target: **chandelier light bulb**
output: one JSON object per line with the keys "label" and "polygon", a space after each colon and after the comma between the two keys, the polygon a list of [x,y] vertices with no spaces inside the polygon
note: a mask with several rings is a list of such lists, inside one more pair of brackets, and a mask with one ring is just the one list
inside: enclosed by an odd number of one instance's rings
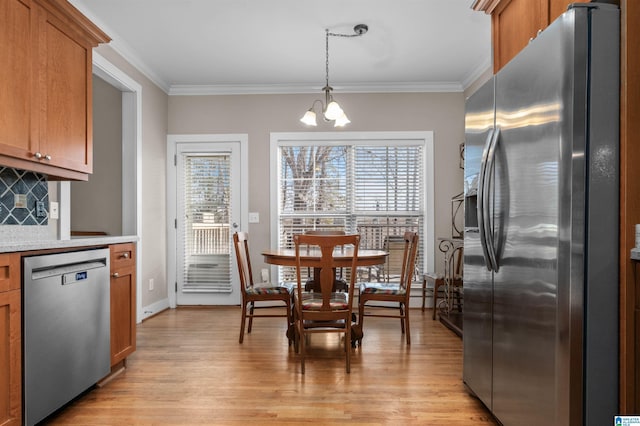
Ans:
{"label": "chandelier light bulb", "polygon": [[327,106],[324,115],[327,120],[335,120],[340,117],[344,114],[344,112],[337,102],[333,100],[331,100]]}
{"label": "chandelier light bulb", "polygon": [[342,127],[351,122],[350,121],[349,119],[344,112],[335,120],[334,128],[335,127]]}
{"label": "chandelier light bulb", "polygon": [[313,126],[317,126],[316,116],[315,112],[311,109],[309,109],[300,120],[303,123],[307,125]]}

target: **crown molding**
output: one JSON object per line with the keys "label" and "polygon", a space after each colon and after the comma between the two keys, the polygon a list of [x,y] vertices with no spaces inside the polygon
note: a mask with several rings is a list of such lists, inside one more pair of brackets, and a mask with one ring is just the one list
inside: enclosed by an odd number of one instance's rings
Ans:
{"label": "crown molding", "polygon": [[462,85],[465,91],[479,78],[489,71],[492,71],[492,62],[489,58],[480,64],[465,76],[462,81]]}
{"label": "crown molding", "polygon": [[472,5],[471,8],[476,11],[483,11],[487,14],[491,14],[493,11],[499,4],[502,0],[475,0]]}
{"label": "crown molding", "polygon": [[[172,85],[168,92],[170,96],[231,95],[266,94],[314,94],[322,92],[322,87],[318,86],[283,84],[253,85]],[[461,92],[465,89],[460,82],[439,82],[435,83],[421,82],[373,83],[332,84],[335,93],[405,93],[428,92]]]}

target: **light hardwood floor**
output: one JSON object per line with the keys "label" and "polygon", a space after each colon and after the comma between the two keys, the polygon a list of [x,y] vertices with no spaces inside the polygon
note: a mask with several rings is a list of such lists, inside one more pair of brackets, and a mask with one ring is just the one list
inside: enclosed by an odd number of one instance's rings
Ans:
{"label": "light hardwood floor", "polygon": [[481,403],[467,393],[462,382],[462,342],[455,334],[431,318],[431,312],[412,309],[412,343],[409,348],[401,339],[399,321],[367,317],[362,347],[353,350],[351,374],[346,374],[344,357],[337,336],[312,336],[305,375],[300,375],[300,364],[292,346],[287,345],[284,318],[259,318],[242,345],[238,344],[240,313],[238,306],[211,308],[182,308],[166,311],[140,324],[138,328],[138,349],[129,359],[126,371],[101,388],[95,388],[48,419],[47,424],[66,425],[190,425],[299,424],[308,423],[334,425],[350,424],[369,425],[493,425],[497,424]]}

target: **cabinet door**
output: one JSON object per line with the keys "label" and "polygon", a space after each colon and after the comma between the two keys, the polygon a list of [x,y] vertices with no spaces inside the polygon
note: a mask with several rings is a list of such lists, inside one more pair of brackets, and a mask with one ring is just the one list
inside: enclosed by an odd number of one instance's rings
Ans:
{"label": "cabinet door", "polygon": [[37,103],[33,97],[37,94],[32,94],[32,77],[34,63],[32,53],[35,47],[35,35],[33,27],[31,3],[26,3],[19,0],[5,0],[0,3],[0,59],[0,115],[0,151],[11,156],[25,159],[30,158],[29,154],[32,150],[32,110]]}
{"label": "cabinet door", "polygon": [[537,35],[538,31],[544,29],[548,23],[548,0],[513,0],[507,1],[503,0],[492,13],[492,32],[494,55],[494,73],[496,73],[530,42],[528,41]]}
{"label": "cabinet door", "polygon": [[91,52],[92,46],[56,17],[42,10],[40,20],[39,41],[40,78],[41,110],[45,112],[40,115],[39,153],[41,163],[87,173],[92,173],[92,138],[91,107],[92,69]]}
{"label": "cabinet door", "polygon": [[21,421],[21,337],[20,314],[20,289],[7,292],[0,293],[0,406],[0,425],[19,425]]}
{"label": "cabinet door", "polygon": [[22,397],[21,384],[22,377],[21,370],[21,307],[20,272],[20,256],[16,254],[0,254],[0,426],[21,424]]}
{"label": "cabinet door", "polygon": [[135,244],[118,244],[110,246],[111,254],[111,289],[110,293],[111,301],[111,362],[112,366],[123,360],[129,355],[135,351],[136,345],[136,288],[135,259]]}

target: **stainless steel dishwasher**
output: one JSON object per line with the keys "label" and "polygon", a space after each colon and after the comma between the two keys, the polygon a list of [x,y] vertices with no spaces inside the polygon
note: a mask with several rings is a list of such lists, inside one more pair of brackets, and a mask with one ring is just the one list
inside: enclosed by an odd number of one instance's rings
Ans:
{"label": "stainless steel dishwasher", "polygon": [[23,363],[24,421],[26,425],[32,425],[40,421],[92,386],[110,372],[110,324],[109,249],[97,249],[28,257],[23,258]]}

